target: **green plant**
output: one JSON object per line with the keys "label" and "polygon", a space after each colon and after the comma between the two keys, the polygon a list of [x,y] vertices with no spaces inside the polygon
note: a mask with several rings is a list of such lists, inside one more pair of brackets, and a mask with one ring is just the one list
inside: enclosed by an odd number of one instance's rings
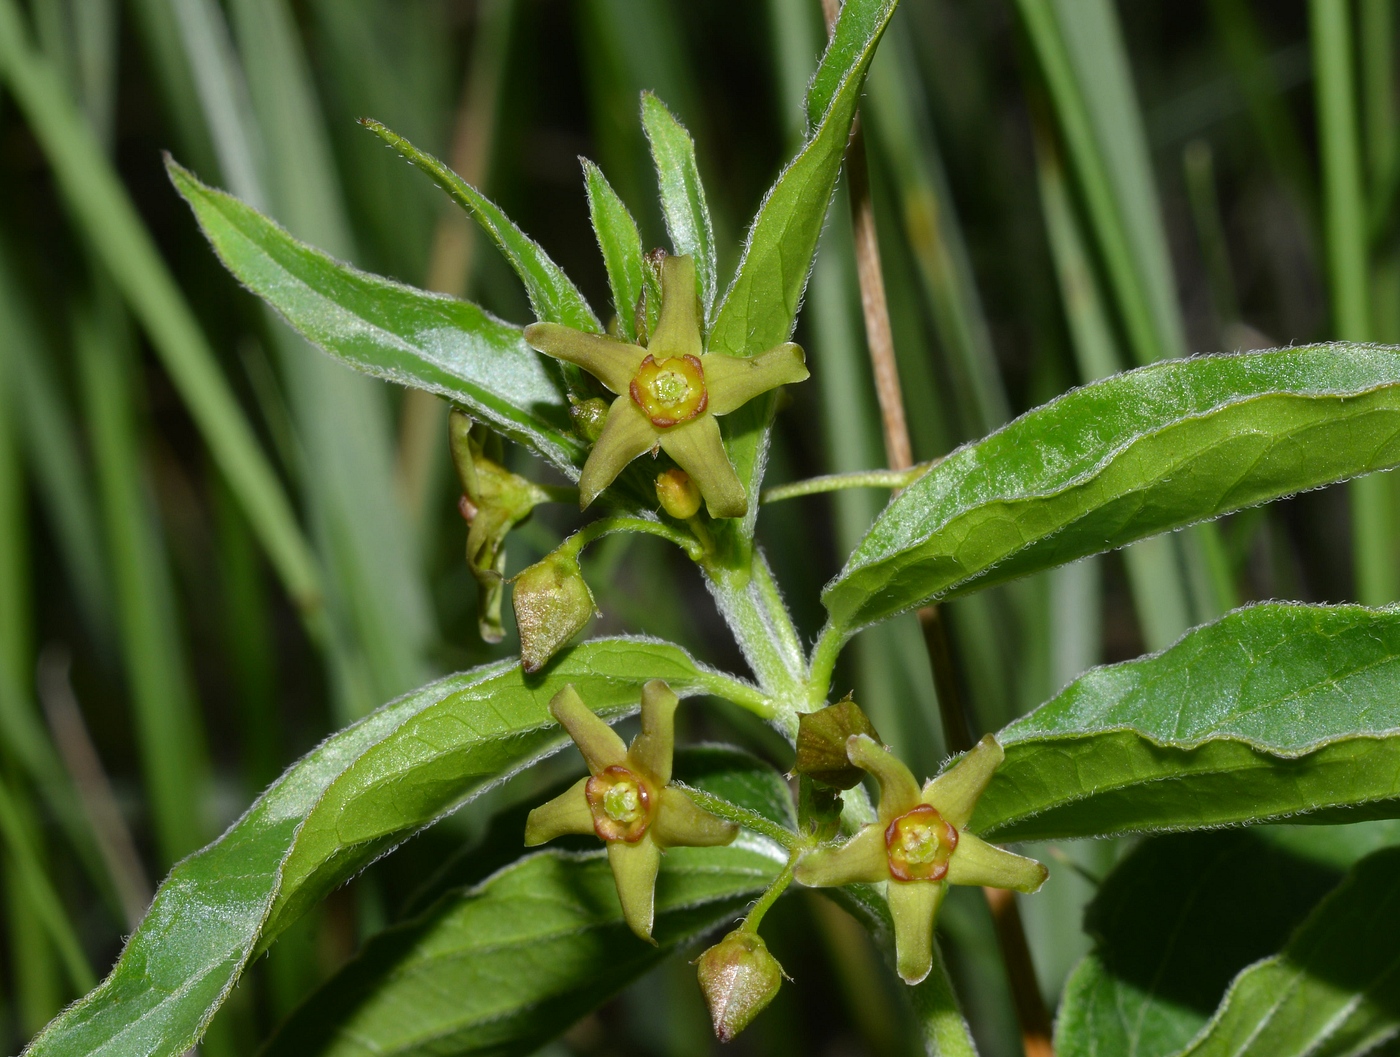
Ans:
{"label": "green plant", "polygon": [[[96,488],[89,490],[47,368],[9,357],[32,435],[43,438],[66,550],[97,637],[126,658],[160,862],[175,863],[143,915],[142,880],[51,716],[59,751],[22,702],[23,618],[9,614],[0,686],[0,825],[19,938],[26,912],[79,998],[33,1037],[26,1054],[231,1052],[240,981],[295,955],[298,931],[386,854],[468,805],[481,827],[389,924],[365,882],[360,953],[292,994],[263,1054],[531,1053],[680,951],[691,952],[719,1039],[759,1030],[787,975],[759,929],[803,888],[837,952],[831,960],[870,1047],[970,1054],[989,975],[969,958],[979,902],[956,903],[949,886],[984,888],[1026,1054],[1050,1050],[1048,1015],[1013,890],[1037,898],[1047,867],[997,844],[1095,839],[1107,876],[1060,847],[1026,848],[1095,886],[1085,923],[1096,942],[1066,983],[1053,1038],[1059,1053],[1386,1053],[1400,1035],[1395,860],[1400,612],[1392,607],[1265,602],[1237,607],[1238,541],[1218,519],[1352,478],[1358,592],[1368,604],[1391,601],[1395,544],[1389,478],[1366,475],[1400,466],[1400,350],[1340,342],[1189,358],[1126,68],[1108,3],[1021,0],[1041,201],[1075,361],[1087,382],[1011,417],[956,222],[939,220],[947,179],[900,92],[905,51],[871,72],[898,0],[845,0],[806,94],[801,143],[759,205],[728,279],[693,137],[655,93],[640,98],[670,251],[645,252],[639,223],[597,164],[583,162],[586,200],[614,310],[601,315],[547,252],[454,169],[375,120],[364,129],[438,185],[480,227],[523,286],[533,323],[518,326],[453,293],[430,292],[353,267],[327,159],[317,160],[289,10],[270,0],[231,3],[248,80],[231,68],[219,7],[190,0],[179,11],[189,76],[201,81],[220,171],[238,195],[215,189],[167,155],[166,172],[223,265],[281,319],[264,318],[293,398],[287,448],[316,539],[303,532],[192,315],[52,66],[30,50],[17,9],[0,0],[0,71],[32,122],[87,233],[96,277],[74,315],[74,345]],[[328,669],[340,729],[290,767],[212,844],[195,795],[214,766],[187,669],[160,530],[144,492],[121,296],[148,332],[223,475],[222,553],[245,591],[256,536]],[[402,453],[421,427],[456,469],[475,628],[486,646],[508,638],[507,584],[519,652],[425,683],[423,596],[386,491],[381,412],[363,385],[304,347],[444,401],[404,405]],[[1346,6],[1314,0],[1329,270],[1343,336],[1368,337],[1368,266]],[[1006,663],[1032,664],[1011,627],[1081,617],[1089,558],[1118,549],[1149,653],[1075,676],[1033,711],[986,699]],[[627,594],[583,558],[655,538],[702,579],[752,680],[709,666],[663,637],[579,636]],[[880,181],[894,182],[918,281],[976,439],[917,465],[902,383],[929,381],[896,353],[900,274],[880,263]],[[818,325],[811,362],[791,339],[810,283],[812,316],[834,320],[817,251],[849,203],[855,252],[831,257],[861,291],[882,430],[848,397],[858,373]],[[45,863],[33,806],[9,789],[29,789],[63,829],[89,882],[133,927],[110,975],[98,986]],[[807,601],[778,583],[815,536],[801,527],[764,549],[759,519],[782,500],[838,492],[847,557],[821,593],[820,630],[804,636]],[[763,487],[788,388],[820,388],[836,473]],[[864,688],[904,670],[916,612],[938,713],[915,738],[916,698],[871,716],[844,691],[853,657]],[[1195,219],[1210,251],[1221,323],[1240,327],[1206,151],[1186,155]],[[8,430],[0,430],[0,525],[8,534],[0,598],[20,599],[21,525]],[[242,675],[266,668],[258,604],[245,602],[235,639]],[[893,996],[860,981],[865,934],[903,980]],[[1251,63],[1249,12],[1219,3],[1222,36]],[[708,714],[744,746],[676,743]],[[703,605],[666,571],[657,594],[684,620]],[[856,110],[899,164],[869,169]],[[590,4],[593,31],[616,41],[618,12]],[[883,510],[861,512],[862,488],[893,492]],[[875,433],[884,434],[887,469],[870,470]],[[630,747],[610,726],[641,713]],[[813,985],[807,968],[788,964],[795,991]],[[1060,613],[1028,594],[1051,582]],[[1285,121],[1264,99],[1260,123]],[[950,933],[964,965],[942,957]]]}

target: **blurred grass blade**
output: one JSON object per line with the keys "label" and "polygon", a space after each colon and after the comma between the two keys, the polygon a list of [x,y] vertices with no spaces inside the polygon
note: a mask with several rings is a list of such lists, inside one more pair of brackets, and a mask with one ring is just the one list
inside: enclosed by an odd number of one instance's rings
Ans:
{"label": "blurred grass blade", "polygon": [[148,496],[135,419],[128,351],[121,342],[122,322],[111,311],[99,317],[79,311],[74,324],[86,419],[90,425],[110,563],[113,573],[124,662],[147,793],[162,861],[172,863],[204,843],[205,835],[201,812],[208,781],[208,767],[201,723],[182,647],[183,643],[173,587],[153,506]]}
{"label": "blurred grass blade", "polygon": [[[1349,6],[1341,0],[1309,0],[1309,13],[1314,62],[1328,284],[1334,336],[1354,342],[1372,339],[1366,213],[1355,88],[1354,37]],[[1356,598],[1367,604],[1381,605],[1400,598],[1400,520],[1396,516],[1394,483],[1375,476],[1352,483],[1350,491],[1353,510],[1353,560]]]}
{"label": "blurred grass blade", "polygon": [[596,164],[584,159],[583,165],[591,221],[604,261],[614,302],[618,331],[628,341],[636,341],[636,314],[645,286],[645,265],[641,240],[636,224],[627,208]]}
{"label": "blurred grass blade", "polygon": [[633,712],[644,682],[660,676],[679,694],[716,693],[762,708],[767,701],[750,685],[699,666],[677,647],[655,641],[617,639],[589,641],[560,655],[543,678],[525,681],[518,664],[503,662],[444,678],[391,703],[327,740],[287,771],[219,840],[175,866],[106,982],[53,1022],[28,1050],[32,1057],[127,1057],[177,1057],[193,1044],[250,959],[341,883],[412,834],[489,788],[497,781],[557,751],[568,740],[545,706],[550,695],[569,681],[593,708],[611,721]]}
{"label": "blurred grass blade", "polygon": [[0,0],[0,73],[40,143],[80,227],[138,317],[269,554],[290,596],[313,618],[320,604],[320,574],[287,500],[219,370],[200,328],[136,213],[122,185],[73,107],[54,69],[31,49],[15,0]]}
{"label": "blurred grass blade", "polygon": [[696,159],[695,146],[690,134],[656,95],[649,91],[642,94],[641,117],[650,146],[660,192],[660,199],[667,230],[675,255],[690,255],[695,262],[705,330],[713,323],[718,277],[714,230]]}
{"label": "blurred grass blade", "polygon": [[524,284],[537,320],[559,323],[589,332],[601,332],[603,328],[575,285],[535,241],[526,236],[503,212],[439,160],[415,147],[401,136],[376,121],[365,119],[362,123],[412,164],[424,172],[479,223],[508,261]]}
{"label": "blurred grass blade", "polygon": [[870,68],[867,107],[876,147],[885,155],[898,196],[899,210],[941,344],[963,392],[970,394],[974,405],[973,435],[982,436],[1008,421],[1012,415],[999,373],[990,333],[956,211],[936,143],[907,36],[897,33],[887,39]]}
{"label": "blurred grass blade", "polygon": [[212,178],[219,173],[215,152],[200,110],[200,100],[195,77],[185,54],[172,7],[172,0],[133,0],[130,6],[132,18],[146,52],[146,65],[158,87],[160,104],[173,128],[175,145],[186,159]]}

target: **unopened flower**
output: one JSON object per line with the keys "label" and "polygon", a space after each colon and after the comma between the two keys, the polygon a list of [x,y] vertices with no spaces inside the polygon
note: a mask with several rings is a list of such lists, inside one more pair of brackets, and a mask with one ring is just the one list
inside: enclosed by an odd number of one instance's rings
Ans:
{"label": "unopened flower", "polygon": [[662,509],[669,515],[679,520],[688,520],[698,512],[702,496],[687,473],[677,468],[672,468],[658,474],[655,484],[658,501]]}
{"label": "unopened flower", "polygon": [[563,835],[593,833],[605,842],[625,921],[636,935],[651,941],[654,912],[654,889],[662,852],[667,847],[726,845],[736,837],[739,827],[703,811],[683,790],[670,784],[674,746],[674,714],[679,701],[663,680],[651,680],[642,688],[640,733],[629,748],[603,720],[590,711],[571,683],[553,697],[549,707],[582,752],[591,774],[562,794],[531,812],[526,823],[525,844],[532,847]]}
{"label": "unopened flower", "polygon": [[730,1042],[776,997],[784,976],[782,968],[757,932],[742,924],[697,959],[697,976],[710,1013],[715,1034],[721,1042]]}
{"label": "unopened flower", "polygon": [[880,788],[878,822],[865,826],[841,847],[820,849],[807,856],[797,867],[796,876],[801,883],[822,888],[847,884],[888,882],[886,894],[894,925],[897,969],[907,984],[923,981],[932,967],[932,934],[935,917],[949,884],[984,886],[1034,893],[1049,873],[1042,864],[987,843],[965,829],[978,799],[1005,755],[990,734],[946,772],[920,789],[911,772],[899,759],[866,735],[853,735],[846,744],[849,761],[876,777]]}
{"label": "unopened flower", "polygon": [[570,551],[562,547],[516,575],[513,586],[512,601],[520,637],[522,664],[526,672],[537,672],[561,648],[585,627],[596,611],[594,599],[581,571],[577,557]]}
{"label": "unopened flower", "polygon": [[765,391],[809,377],[801,348],[788,342],[752,358],[706,353],[703,348],[693,260],[689,257],[665,257],[662,267],[662,303],[659,321],[646,347],[552,323],[537,323],[525,328],[525,340],[538,351],[582,366],[615,395],[602,432],[586,462],[579,483],[581,506],[586,508],[632,460],[649,451],[663,450],[695,481],[713,517],[741,517],[747,512],[748,498],[724,448],[716,417],[733,411]]}

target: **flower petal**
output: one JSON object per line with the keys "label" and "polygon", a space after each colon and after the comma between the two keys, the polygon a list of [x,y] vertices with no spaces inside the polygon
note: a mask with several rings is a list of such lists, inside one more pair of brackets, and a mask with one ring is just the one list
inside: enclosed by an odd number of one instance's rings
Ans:
{"label": "flower petal", "polygon": [[641,732],[633,742],[628,757],[653,779],[659,788],[670,782],[674,747],[674,717],[679,700],[664,681],[655,678],[644,685],[641,696]]}
{"label": "flower petal", "polygon": [[711,414],[706,413],[693,420],[670,428],[660,433],[659,439],[662,447],[693,480],[705,498],[710,515],[716,518],[742,517],[748,510],[748,497],[725,451],[717,422]]}
{"label": "flower petal", "polygon": [[1048,877],[1048,869],[1038,861],[1005,850],[988,843],[972,834],[964,832],[960,834],[959,841],[949,864],[947,880],[954,884],[1011,889],[1029,894],[1037,891]]}
{"label": "flower petal", "polygon": [[917,782],[908,768],[903,762],[867,735],[859,734],[847,739],[847,754],[850,762],[874,775],[880,785],[879,816],[881,827],[886,826],[895,818],[908,812],[920,803],[920,790]]}
{"label": "flower petal", "polygon": [[626,465],[658,443],[657,431],[629,396],[619,396],[611,406],[601,434],[585,464],[579,482],[581,508],[587,508],[600,492],[613,482]]}
{"label": "flower petal", "polygon": [[586,797],[585,788],[589,778],[583,778],[560,795],[532,810],[527,818],[524,841],[526,847],[533,847],[564,835],[595,834],[593,816]]}
{"label": "flower petal", "polygon": [[960,830],[968,824],[976,804],[1005,756],[1002,748],[993,736],[989,734],[984,737],[946,772],[928,783],[923,790],[923,801],[935,807],[946,820]]}
{"label": "flower petal", "polygon": [[795,876],[799,882],[810,887],[835,887],[855,882],[877,883],[890,877],[883,825],[873,824],[861,828],[849,841],[837,848],[824,847],[806,855],[797,866]]}
{"label": "flower petal", "polygon": [[632,378],[647,353],[641,347],[601,335],[589,334],[555,323],[536,323],[525,328],[524,335],[527,344],[545,354],[578,365],[602,382],[609,390],[619,395],[627,395]]}
{"label": "flower petal", "polygon": [[908,882],[890,881],[886,894],[894,925],[897,969],[906,984],[913,985],[922,981],[932,968],[934,922],[947,888],[945,882],[913,881]]}
{"label": "flower petal", "polygon": [[565,728],[582,753],[592,775],[598,775],[609,766],[625,766],[627,754],[626,747],[620,736],[600,718],[587,707],[572,684],[568,684],[550,700],[550,711]]}
{"label": "flower petal", "polygon": [[699,357],[702,351],[700,331],[698,292],[694,262],[690,256],[666,256],[662,266],[662,302],[660,316],[657,326],[650,339],[646,350],[658,360],[689,355]]}
{"label": "flower petal", "polygon": [[660,847],[705,847],[726,845],[732,842],[740,830],[736,824],[719,818],[702,809],[682,790],[673,786],[666,786],[661,793],[661,803],[651,832]]}
{"label": "flower petal", "polygon": [[803,381],[810,376],[802,349],[794,343],[785,343],[754,357],[743,357],[712,354],[701,357],[709,400],[708,408],[714,415],[724,415],[736,409],[755,397],[781,385]]}
{"label": "flower petal", "polygon": [[635,843],[612,841],[607,846],[608,856],[625,921],[636,935],[655,944],[651,936],[654,914],[654,893],[661,855],[660,849],[649,832]]}

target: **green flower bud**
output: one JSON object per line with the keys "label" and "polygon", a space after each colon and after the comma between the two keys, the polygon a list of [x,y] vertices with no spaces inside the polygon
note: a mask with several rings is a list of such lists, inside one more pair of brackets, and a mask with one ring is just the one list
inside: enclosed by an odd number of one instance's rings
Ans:
{"label": "green flower bud", "polygon": [[608,403],[601,398],[595,397],[571,405],[570,412],[576,431],[590,444],[595,443],[602,434],[609,409]]}
{"label": "green flower bud", "polygon": [[722,941],[704,952],[697,961],[697,974],[710,1011],[715,1034],[721,1042],[730,1042],[771,1002],[778,992],[785,974],[758,934],[741,926],[724,937]]}
{"label": "green flower bud", "polygon": [[670,516],[679,520],[688,520],[698,512],[702,498],[698,489],[684,470],[673,468],[662,472],[657,476],[655,484],[658,500],[663,510]]}
{"label": "green flower bud", "polygon": [[558,550],[524,570],[515,578],[512,597],[521,643],[522,664],[526,672],[536,672],[561,648],[585,627],[596,611],[595,603],[575,556],[562,550]]}
{"label": "green flower bud", "polygon": [[800,715],[794,772],[839,789],[850,789],[862,780],[864,772],[847,758],[847,744],[850,737],[859,734],[867,735],[877,742],[880,740],[872,724],[861,708],[849,696],[840,702],[813,712]]}

